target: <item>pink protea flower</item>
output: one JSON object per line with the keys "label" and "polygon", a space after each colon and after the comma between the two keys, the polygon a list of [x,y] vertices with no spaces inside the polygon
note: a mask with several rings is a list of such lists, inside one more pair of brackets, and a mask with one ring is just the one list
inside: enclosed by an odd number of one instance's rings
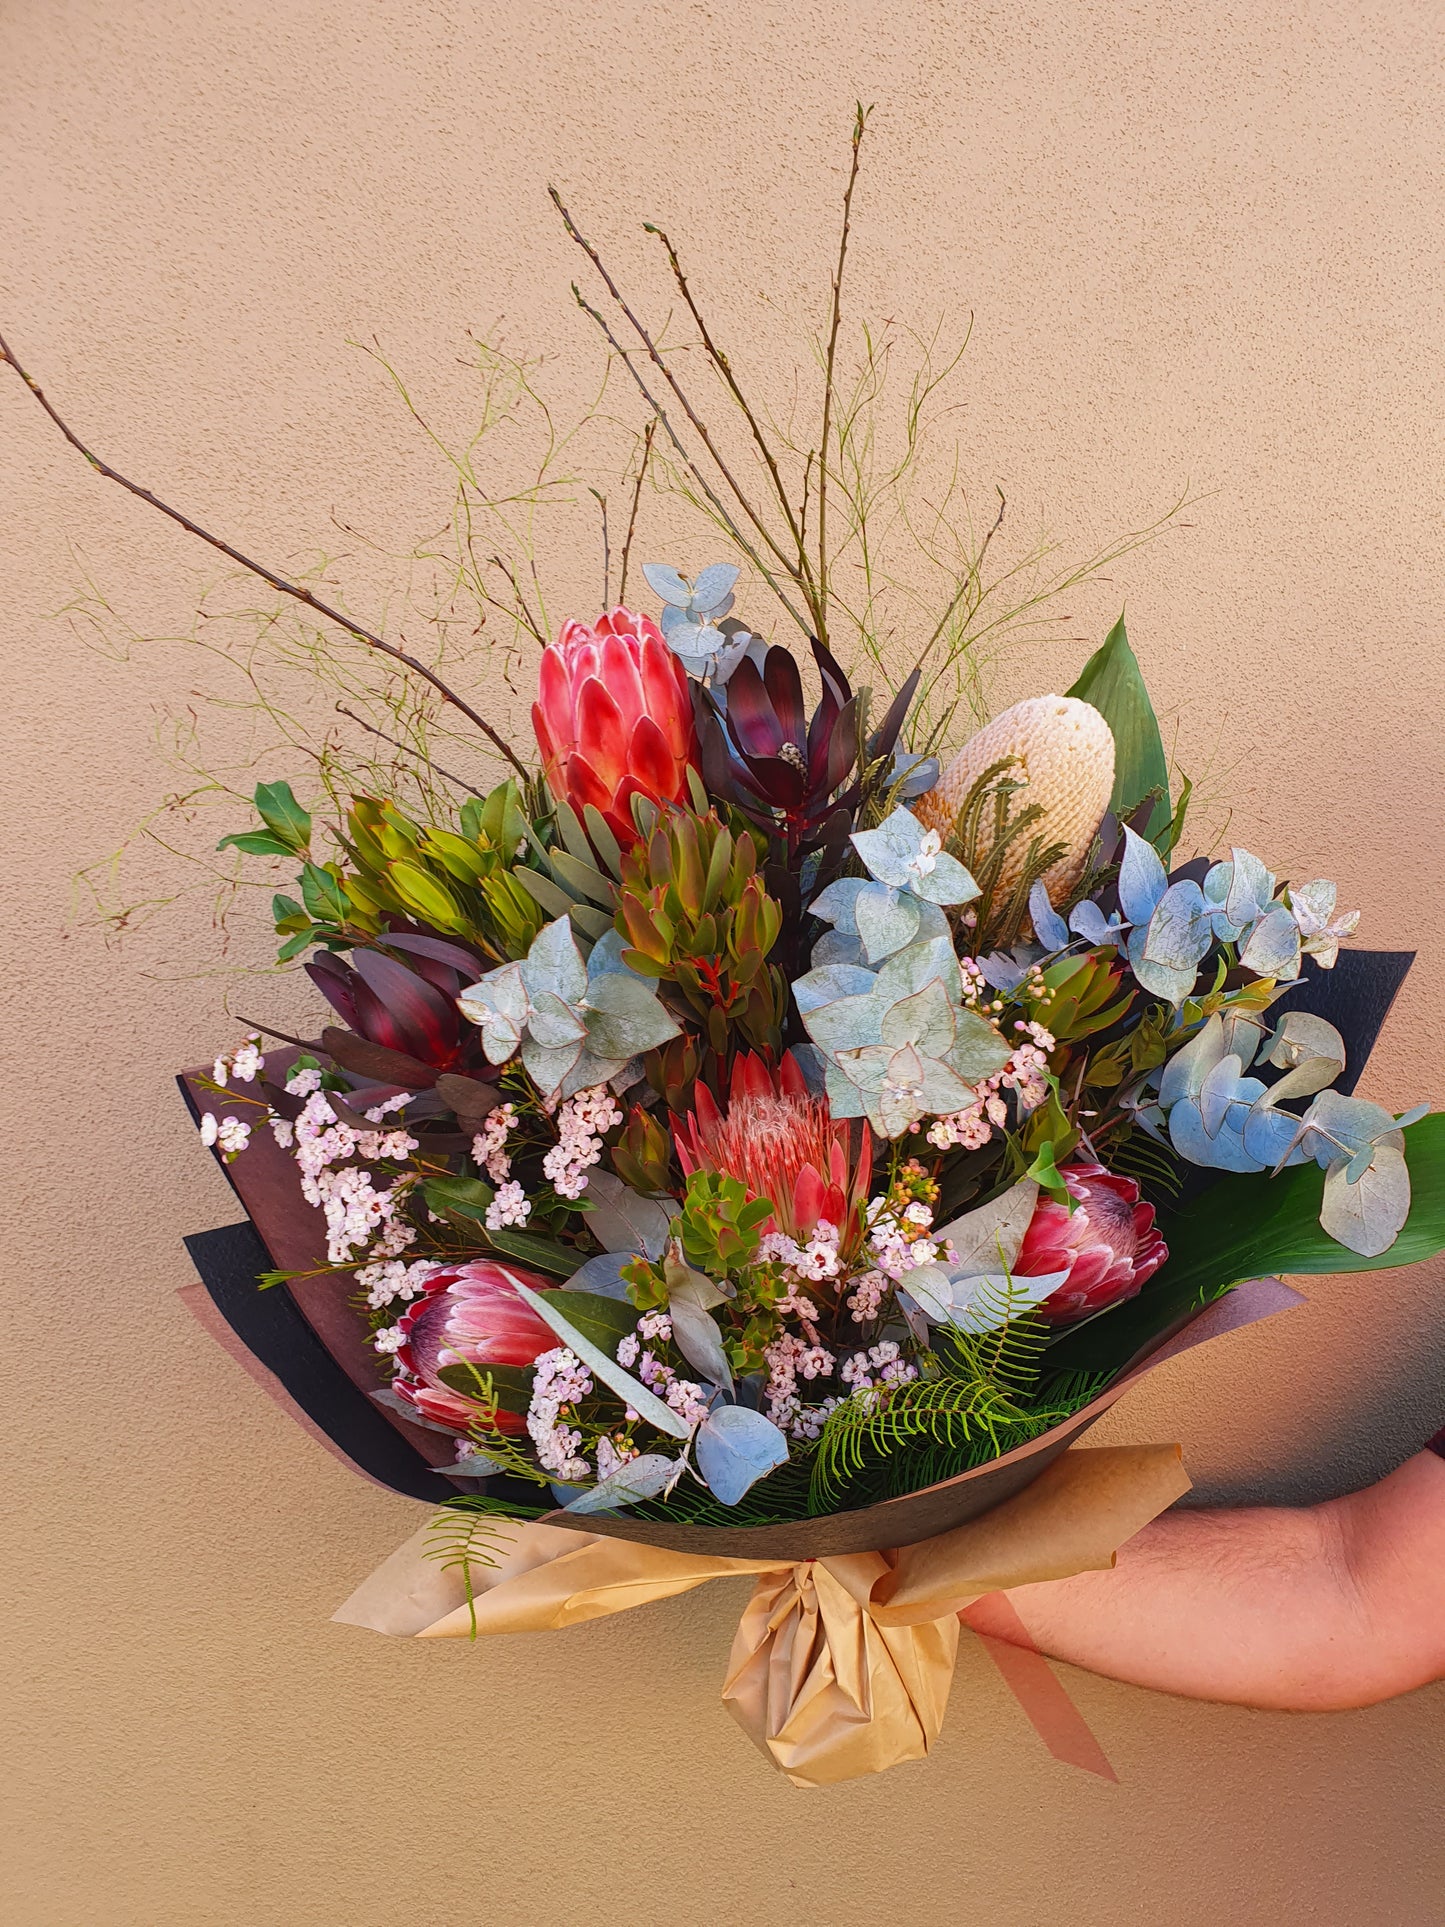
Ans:
{"label": "pink protea flower", "polygon": [[1061,1175],[1075,1204],[1074,1212],[1044,1194],[1039,1200],[1013,1269],[1015,1276],[1027,1277],[1068,1270],[1068,1279],[1037,1308],[1041,1315],[1055,1324],[1072,1323],[1133,1296],[1167,1258],[1167,1248],[1155,1225],[1154,1207],[1141,1201],[1137,1182],[1085,1161],[1061,1167]]}
{"label": "pink protea flower", "polygon": [[624,849],[638,841],[630,801],[638,793],[660,804],[688,800],[687,768],[698,764],[698,747],[686,671],[652,620],[618,607],[600,617],[593,628],[572,619],[543,653],[533,723],[549,788],[580,815],[587,804],[595,805]]}
{"label": "pink protea flower", "polygon": [[727,1109],[723,1112],[705,1084],[696,1085],[693,1112],[674,1129],[674,1140],[684,1174],[700,1169],[723,1173],[744,1182],[751,1198],[766,1198],[774,1205],[774,1218],[765,1229],[779,1230],[800,1243],[810,1239],[820,1219],[836,1227],[844,1247],[861,1227],[872,1163],[871,1137],[865,1124],[858,1159],[850,1156],[848,1124],[832,1120],[826,1100],[811,1097],[792,1053],[785,1053],[775,1075],[757,1055],[745,1054],[734,1061]]}
{"label": "pink protea flower", "polygon": [[[473,1408],[439,1378],[440,1367],[466,1360],[485,1370],[488,1365],[526,1366],[559,1343],[553,1331],[518,1297],[501,1266],[485,1260],[437,1271],[398,1322],[405,1339],[394,1355],[398,1370],[392,1388],[425,1418],[466,1434],[473,1418]],[[525,1423],[520,1416],[498,1409],[496,1423],[504,1433],[522,1434]],[[551,1289],[550,1281],[518,1268],[510,1268],[513,1276],[536,1291]]]}

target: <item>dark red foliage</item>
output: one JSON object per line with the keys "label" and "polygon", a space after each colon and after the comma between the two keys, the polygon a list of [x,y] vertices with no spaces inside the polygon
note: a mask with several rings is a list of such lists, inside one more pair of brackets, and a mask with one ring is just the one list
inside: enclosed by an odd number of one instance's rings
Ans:
{"label": "dark red foliage", "polygon": [[304,965],[308,975],[351,1030],[361,1038],[443,1072],[464,1072],[478,1067],[481,1061],[479,1033],[462,1019],[455,1000],[460,991],[481,975],[485,965],[460,946],[424,936],[395,934],[386,941],[409,954],[406,964],[381,949],[357,946],[346,960],[332,952],[320,952]]}

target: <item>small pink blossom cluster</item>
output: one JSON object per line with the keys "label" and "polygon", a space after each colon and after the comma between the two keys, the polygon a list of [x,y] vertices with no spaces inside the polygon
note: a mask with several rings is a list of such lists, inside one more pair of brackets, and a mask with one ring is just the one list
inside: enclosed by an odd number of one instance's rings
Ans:
{"label": "small pink blossom cluster", "polygon": [[515,1103],[506,1103],[493,1110],[484,1121],[481,1131],[473,1137],[472,1156],[477,1167],[485,1169],[494,1185],[503,1186],[510,1177],[511,1161],[505,1149],[507,1139],[516,1124],[517,1113]]}
{"label": "small pink blossom cluster", "polygon": [[525,1225],[529,1218],[532,1207],[519,1181],[511,1180],[502,1184],[486,1210],[485,1225],[489,1231]]}
{"label": "small pink blossom cluster", "polygon": [[591,1468],[581,1454],[582,1432],[563,1423],[560,1416],[563,1408],[574,1406],[593,1391],[593,1379],[576,1354],[567,1347],[557,1347],[538,1356],[535,1361],[535,1379],[525,1425],[543,1468],[563,1483],[576,1483],[591,1476]]}
{"label": "small pink blossom cluster", "polygon": [[220,1150],[225,1162],[229,1163],[248,1147],[252,1128],[250,1124],[230,1114],[217,1119],[214,1114],[207,1112],[202,1117],[200,1128],[201,1142],[209,1148],[214,1146]]}
{"label": "small pink blossom cluster", "polygon": [[769,1369],[765,1393],[769,1406],[768,1416],[780,1427],[794,1430],[796,1436],[804,1436],[795,1429],[804,1410],[798,1386],[798,1379],[811,1380],[831,1373],[836,1363],[835,1357],[819,1344],[811,1344],[791,1333],[783,1332],[764,1348],[763,1355]]}
{"label": "small pink blossom cluster", "polygon": [[880,1270],[870,1269],[853,1279],[854,1288],[845,1301],[854,1321],[860,1324],[872,1323],[878,1318],[890,1281]]}
{"label": "small pink blossom cluster", "polygon": [[605,1084],[581,1091],[561,1104],[556,1114],[560,1142],[543,1158],[543,1171],[560,1196],[574,1200],[587,1188],[587,1170],[601,1160],[604,1133],[622,1123],[622,1109]]}
{"label": "small pink blossom cluster", "polygon": [[839,1248],[840,1229],[825,1219],[819,1219],[808,1243],[801,1245],[780,1230],[765,1233],[759,1245],[759,1259],[764,1262],[777,1262],[799,1279],[819,1282],[836,1277],[840,1271]]}
{"label": "small pink blossom cluster", "polygon": [[[679,1378],[675,1371],[650,1350],[641,1349],[643,1341],[666,1341],[672,1337],[672,1321],[665,1312],[644,1314],[634,1332],[621,1339],[616,1353],[618,1362],[628,1369],[635,1368],[637,1376],[645,1386],[659,1396],[690,1425],[698,1424],[708,1416],[709,1406],[700,1384]],[[628,1419],[635,1419],[637,1414],[629,1409]]]}
{"label": "small pink blossom cluster", "polygon": [[432,1260],[417,1260],[407,1263],[397,1259],[388,1259],[367,1264],[357,1269],[356,1282],[365,1293],[368,1307],[374,1310],[384,1309],[399,1299],[410,1301],[422,1293],[429,1279],[442,1267]]}
{"label": "small pink blossom cluster", "polygon": [[932,1224],[932,1210],[920,1201],[910,1202],[899,1215],[886,1197],[880,1196],[871,1200],[867,1208],[867,1217],[870,1228],[869,1239],[877,1269],[896,1282],[917,1266],[935,1262],[939,1255],[939,1244],[926,1235]]}
{"label": "small pink blossom cluster", "polygon": [[[403,1128],[387,1131],[360,1132],[339,1121],[324,1092],[313,1090],[294,1124],[295,1157],[302,1174],[302,1191],[314,1205],[320,1200],[307,1189],[331,1166],[356,1157],[369,1162],[383,1160],[404,1161],[420,1142]],[[380,1124],[387,1112],[409,1101],[404,1093],[364,1113],[369,1121]]]}
{"label": "small pink blossom cluster", "polygon": [[227,1086],[229,1077],[234,1076],[238,1082],[247,1083],[253,1082],[266,1062],[259,1049],[259,1032],[249,1032],[244,1041],[231,1052],[217,1057],[213,1067],[213,1081],[223,1088]]}
{"label": "small pink blossom cluster", "polygon": [[918,1376],[916,1367],[902,1359],[899,1346],[895,1341],[884,1340],[865,1350],[861,1350],[844,1362],[839,1375],[856,1393],[908,1382]]}
{"label": "small pink blossom cluster", "polygon": [[990,1140],[994,1130],[1007,1126],[1009,1110],[1001,1092],[1006,1089],[1016,1092],[1020,1116],[1026,1116],[1048,1097],[1047,1054],[1055,1048],[1055,1039],[1040,1023],[1020,1021],[1015,1028],[1026,1032],[1030,1040],[1017,1046],[1004,1069],[977,1085],[974,1103],[957,1112],[937,1119],[928,1129],[927,1140],[941,1150],[959,1146],[970,1150],[980,1148]]}
{"label": "small pink blossom cluster", "polygon": [[[373,1260],[394,1258],[415,1239],[415,1231],[393,1215],[411,1180],[403,1179],[383,1190],[377,1190],[371,1173],[359,1164],[342,1164],[350,1159],[403,1161],[419,1144],[405,1129],[360,1132],[340,1122],[322,1090],[313,1089],[293,1127],[294,1154],[301,1173],[301,1190],[308,1203],[323,1209],[328,1228],[328,1259],[337,1265],[349,1262],[364,1246],[373,1245],[368,1254]],[[404,1093],[365,1112],[369,1121],[380,1124],[388,1112],[409,1101]]]}
{"label": "small pink blossom cluster", "polygon": [[413,1181],[406,1178],[384,1190],[376,1191],[370,1171],[355,1165],[322,1171],[315,1179],[302,1179],[308,1201],[322,1208],[328,1229],[328,1260],[335,1265],[349,1264],[364,1249],[371,1260],[393,1259],[415,1241],[416,1230],[395,1216],[396,1208]]}

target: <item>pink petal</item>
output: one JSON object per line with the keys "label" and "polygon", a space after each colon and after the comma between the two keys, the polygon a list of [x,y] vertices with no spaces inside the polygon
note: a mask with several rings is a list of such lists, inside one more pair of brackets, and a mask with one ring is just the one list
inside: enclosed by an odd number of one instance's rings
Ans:
{"label": "pink petal", "polygon": [[647,709],[635,647],[618,637],[608,637],[603,644],[598,674],[620,711],[624,729],[630,732]]}

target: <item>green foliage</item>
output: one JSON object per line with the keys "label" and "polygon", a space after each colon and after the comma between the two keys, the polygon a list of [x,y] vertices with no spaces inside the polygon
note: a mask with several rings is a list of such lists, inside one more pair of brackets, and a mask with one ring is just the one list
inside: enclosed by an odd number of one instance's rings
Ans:
{"label": "green foliage", "polygon": [[1158,798],[1151,807],[1147,825],[1137,825],[1141,834],[1157,842],[1170,826],[1168,766],[1156,717],[1137,660],[1128,641],[1122,614],[1097,652],[1091,657],[1067,695],[1091,704],[1107,721],[1115,741],[1115,781],[1110,807],[1121,821],[1152,794]]}
{"label": "green foliage", "polygon": [[516,878],[517,853],[530,833],[517,785],[509,780],[485,797],[468,799],[459,813],[460,832],[412,819],[391,800],[362,796],[352,798],[345,831],[338,833],[345,861],[316,862],[310,855],[311,820],[284,783],[257,786],[256,801],[265,829],[228,836],[221,841],[252,855],[301,855],[300,898],[278,893],[271,904],[276,930],[283,940],[278,960],[287,961],[311,946],[379,935],[402,920],[469,943],[501,961],[523,955],[546,919],[534,896]]}
{"label": "green foliage", "polygon": [[1030,995],[1027,1000],[1028,1017],[1043,1024],[1060,1044],[1078,1042],[1109,1029],[1128,1015],[1137,994],[1131,989],[1123,989],[1123,968],[1107,953],[1091,952],[1063,957],[1040,974],[1044,995]]}
{"label": "green foliage", "polygon": [[258,784],[254,796],[255,806],[265,826],[263,831],[235,833],[220,839],[216,848],[234,847],[246,854],[289,856],[309,854],[312,820],[310,814],[301,807],[287,783],[282,781],[272,784]]}
{"label": "green foliage", "polygon": [[1060,1423],[1096,1395],[1098,1380],[1080,1375],[1068,1384],[1053,1377],[1041,1393],[1041,1367],[1049,1327],[1027,1314],[981,1337],[941,1330],[922,1376],[899,1387],[856,1394],[828,1416],[811,1469],[810,1512],[822,1512],[865,1504],[913,1490],[999,1456]]}
{"label": "green foliage", "polygon": [[501,961],[523,955],[545,920],[539,906],[515,878],[515,864],[526,826],[517,785],[509,780],[485,798],[471,799],[460,813],[461,833],[414,821],[388,800],[354,797],[342,843],[353,867],[341,875],[349,924],[375,935],[397,916],[419,922],[433,931],[472,942]]}
{"label": "green foliage", "polygon": [[689,1176],[682,1209],[672,1228],[689,1263],[710,1276],[727,1276],[749,1265],[758,1250],[762,1227],[772,1215],[773,1205],[767,1198],[749,1201],[746,1187],[740,1180],[724,1174],[700,1170]]}
{"label": "green foliage", "polygon": [[641,975],[674,984],[711,1049],[721,1058],[743,1045],[774,1051],[779,1048],[788,991],[781,972],[767,962],[782,927],[782,909],[757,876],[758,844],[746,828],[733,833],[717,816],[678,808],[660,817],[651,834],[623,857],[616,927],[628,944],[623,960]]}

